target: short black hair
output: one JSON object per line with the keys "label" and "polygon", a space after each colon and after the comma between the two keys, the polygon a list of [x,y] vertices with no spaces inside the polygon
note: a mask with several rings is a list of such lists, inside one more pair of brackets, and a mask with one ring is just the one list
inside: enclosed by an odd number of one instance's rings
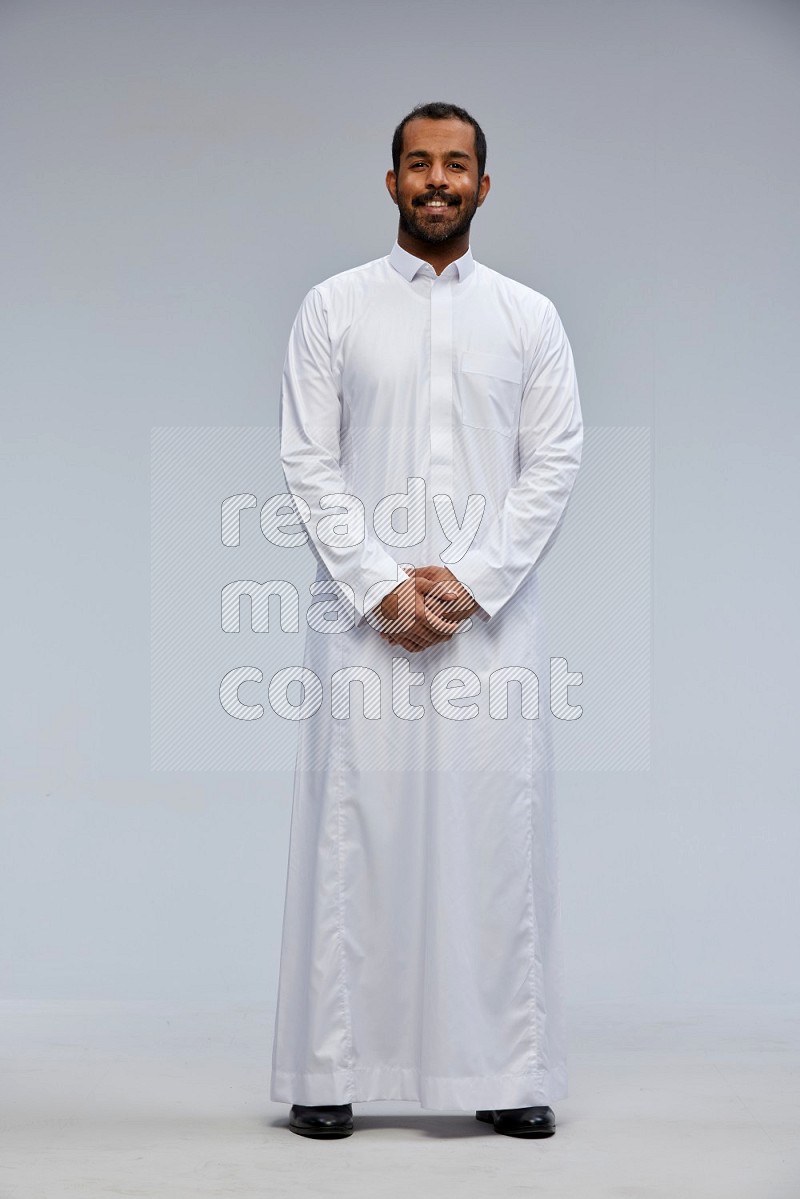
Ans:
{"label": "short black hair", "polygon": [[474,130],[479,179],[484,175],[487,151],[485,135],[477,121],[464,109],[455,105],[442,102],[431,102],[418,105],[407,114],[395,129],[392,141],[392,160],[395,174],[399,173],[404,131],[406,124],[413,119],[419,118],[438,119],[458,119],[472,126]]}

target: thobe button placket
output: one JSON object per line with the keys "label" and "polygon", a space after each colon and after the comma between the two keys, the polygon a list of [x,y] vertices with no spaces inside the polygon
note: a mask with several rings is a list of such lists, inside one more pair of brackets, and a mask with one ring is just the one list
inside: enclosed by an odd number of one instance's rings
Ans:
{"label": "thobe button placket", "polygon": [[442,493],[452,495],[452,459],[453,347],[452,304],[453,280],[452,273],[445,277],[437,277],[433,282],[430,295],[430,466],[431,497]]}

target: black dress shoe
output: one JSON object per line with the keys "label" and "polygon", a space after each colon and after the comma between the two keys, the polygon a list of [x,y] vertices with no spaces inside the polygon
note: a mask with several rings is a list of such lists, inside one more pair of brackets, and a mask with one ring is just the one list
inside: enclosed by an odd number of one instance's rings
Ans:
{"label": "black dress shoe", "polygon": [[476,1110],[476,1119],[493,1124],[495,1131],[507,1135],[521,1137],[547,1137],[555,1134],[555,1116],[550,1106],[529,1106],[524,1108],[484,1110]]}
{"label": "black dress shoe", "polygon": [[349,1136],[353,1131],[352,1105],[348,1103],[339,1105],[292,1105],[290,1112],[289,1125],[290,1130],[300,1135],[317,1138],[333,1138]]}

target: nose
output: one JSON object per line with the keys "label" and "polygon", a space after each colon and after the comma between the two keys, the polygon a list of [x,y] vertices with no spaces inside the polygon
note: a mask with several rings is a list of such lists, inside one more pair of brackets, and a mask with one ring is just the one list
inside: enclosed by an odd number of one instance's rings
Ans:
{"label": "nose", "polygon": [[443,164],[439,164],[433,163],[428,171],[427,184],[431,190],[442,189],[447,189],[447,179]]}

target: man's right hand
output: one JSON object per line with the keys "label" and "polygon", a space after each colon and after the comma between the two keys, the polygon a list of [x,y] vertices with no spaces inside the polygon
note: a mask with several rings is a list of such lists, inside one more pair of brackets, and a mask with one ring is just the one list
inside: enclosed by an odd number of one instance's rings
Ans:
{"label": "man's right hand", "polygon": [[430,599],[454,599],[455,595],[445,582],[432,580],[413,570],[410,578],[402,581],[394,590],[390,592],[368,613],[370,622],[390,644],[398,643],[410,652],[417,652],[441,641],[450,639],[459,626],[460,620],[438,615]]}

